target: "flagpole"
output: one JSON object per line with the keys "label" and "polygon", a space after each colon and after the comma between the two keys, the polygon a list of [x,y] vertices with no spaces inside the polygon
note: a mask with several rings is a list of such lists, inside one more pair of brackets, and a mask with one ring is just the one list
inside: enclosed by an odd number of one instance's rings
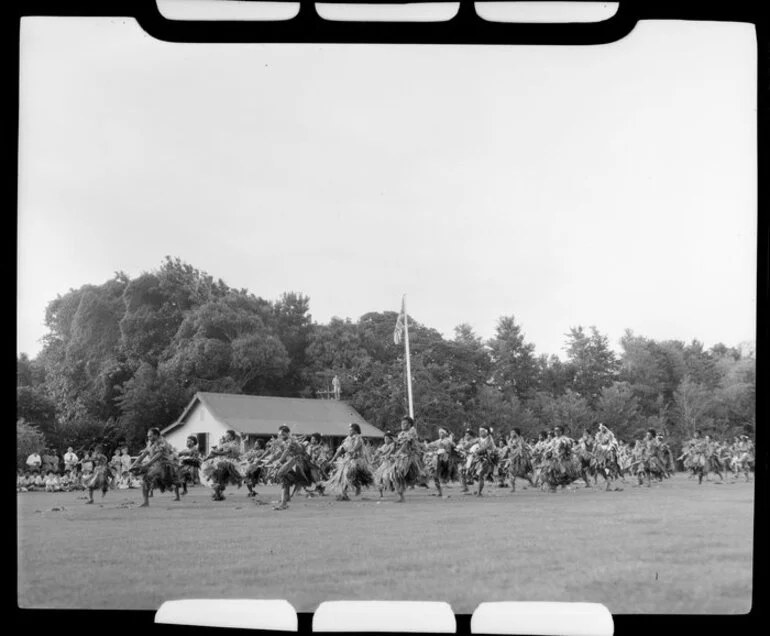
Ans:
{"label": "flagpole", "polygon": [[405,302],[405,294],[403,298],[404,318],[405,344],[406,367],[409,415],[412,419],[414,418],[412,392],[412,383],[410,361],[409,339],[408,330],[408,320]]}

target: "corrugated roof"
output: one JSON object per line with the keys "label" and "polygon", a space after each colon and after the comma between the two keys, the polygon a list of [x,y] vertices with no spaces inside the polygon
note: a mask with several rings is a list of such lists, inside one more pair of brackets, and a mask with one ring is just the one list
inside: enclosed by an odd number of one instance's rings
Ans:
{"label": "corrugated roof", "polygon": [[233,394],[198,392],[177,421],[163,431],[164,434],[184,423],[194,404],[198,401],[205,405],[214,417],[227,427],[246,434],[275,435],[279,426],[286,424],[294,434],[308,435],[317,432],[324,436],[347,436],[349,423],[355,422],[360,425],[363,437],[383,438],[383,432],[366,422],[357,411],[345,402],[333,400],[270,397]]}

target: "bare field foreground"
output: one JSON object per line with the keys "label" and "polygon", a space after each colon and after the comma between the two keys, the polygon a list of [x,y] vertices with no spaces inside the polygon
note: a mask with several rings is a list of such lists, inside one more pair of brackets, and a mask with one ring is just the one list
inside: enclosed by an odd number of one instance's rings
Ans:
{"label": "bare field foreground", "polygon": [[333,496],[308,498],[298,493],[288,511],[274,511],[269,503],[277,498],[278,488],[262,486],[256,503],[246,497],[246,489],[227,491],[225,502],[213,502],[206,487],[195,487],[177,503],[170,494],[155,493],[149,508],[139,508],[140,491],[114,491],[86,506],[82,493],[22,493],[18,495],[19,606],[25,608],[114,609],[156,609],[166,600],[189,598],[279,598],[289,600],[298,612],[312,612],[323,600],[432,600],[449,602],[456,613],[469,614],[484,600],[603,602],[612,613],[747,613],[751,604],[754,483],[740,481],[698,483],[682,474],[650,488],[621,483],[623,491],[584,488],[581,483],[552,495],[531,488],[513,493],[494,487],[485,488],[485,498],[462,496],[457,485],[441,500],[422,487],[407,492],[407,503],[396,504],[392,495],[380,501],[376,491],[367,491],[351,502],[336,502]]}

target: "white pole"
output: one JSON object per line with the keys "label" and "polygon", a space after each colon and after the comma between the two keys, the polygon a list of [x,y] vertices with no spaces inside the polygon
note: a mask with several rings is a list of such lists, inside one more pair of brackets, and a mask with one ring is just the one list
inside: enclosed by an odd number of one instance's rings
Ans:
{"label": "white pole", "polygon": [[406,370],[407,378],[408,401],[409,411],[410,417],[414,418],[412,394],[412,383],[410,361],[409,339],[408,332],[408,321],[405,300],[405,294],[403,299],[404,319],[405,341]]}

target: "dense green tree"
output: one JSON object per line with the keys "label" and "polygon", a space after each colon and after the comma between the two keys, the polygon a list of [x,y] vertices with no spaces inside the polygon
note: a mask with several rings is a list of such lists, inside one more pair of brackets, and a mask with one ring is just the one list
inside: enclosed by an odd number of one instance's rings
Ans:
{"label": "dense green tree", "polygon": [[594,406],[600,398],[602,388],[610,386],[617,378],[620,366],[606,336],[599,333],[595,326],[590,327],[591,334],[586,334],[582,326],[571,328],[567,336],[566,352],[571,373],[571,389],[586,400],[590,406]]}
{"label": "dense green tree", "polygon": [[630,385],[625,382],[615,382],[611,386],[602,388],[600,396],[597,402],[595,414],[596,420],[608,427],[619,437],[626,438],[636,434],[640,425],[641,416],[637,399]]}
{"label": "dense green tree", "polygon": [[537,382],[538,369],[534,353],[534,344],[526,342],[520,326],[516,324],[514,316],[504,316],[498,320],[495,336],[488,343],[490,350],[492,362],[492,383],[499,388],[508,400],[514,396],[521,400],[526,400],[532,397],[537,389]]}
{"label": "dense green tree", "polygon": [[53,431],[56,423],[56,406],[41,387],[21,386],[17,388],[17,419],[23,419],[27,424],[37,427],[44,433],[49,433]]}

